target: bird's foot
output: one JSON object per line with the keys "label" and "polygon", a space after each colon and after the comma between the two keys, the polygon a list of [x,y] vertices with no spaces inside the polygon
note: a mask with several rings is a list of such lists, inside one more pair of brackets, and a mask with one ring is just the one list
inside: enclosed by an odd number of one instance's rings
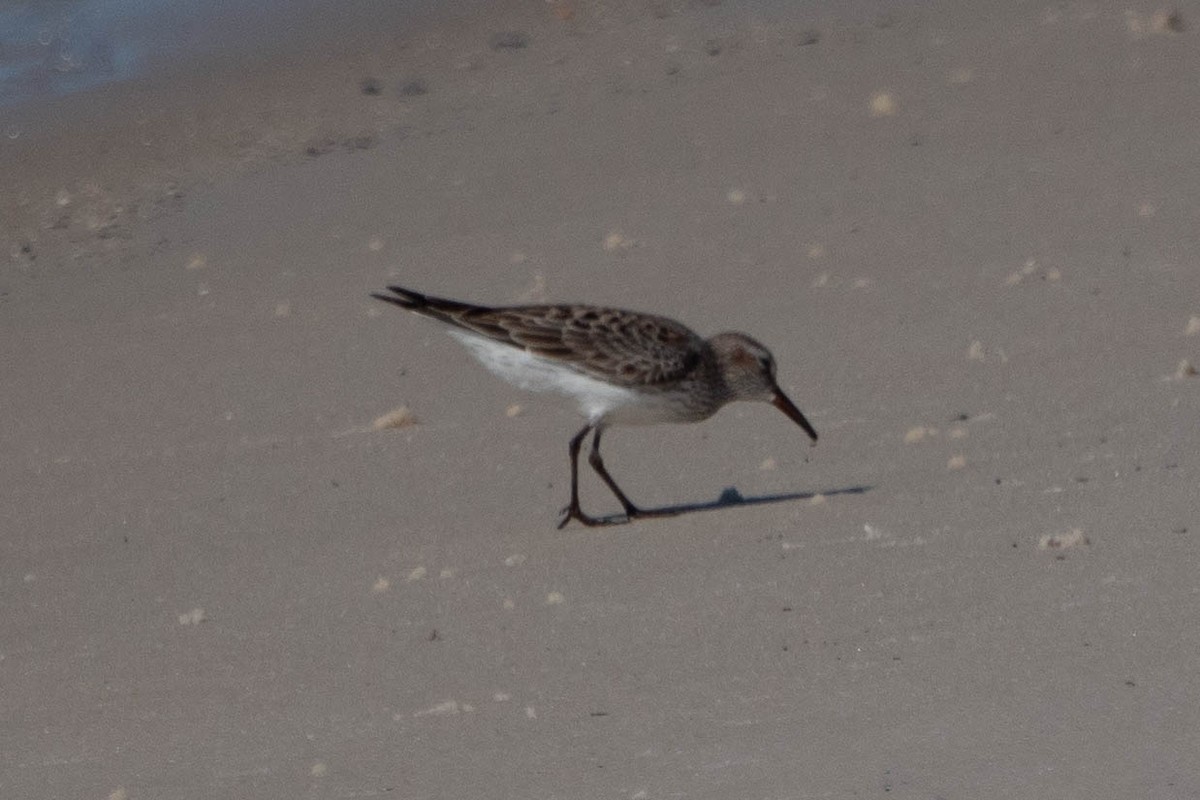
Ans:
{"label": "bird's foot", "polygon": [[563,508],[560,514],[560,518],[557,528],[561,531],[571,520],[575,520],[588,527],[596,527],[612,525],[617,522],[609,518],[598,518],[589,516],[582,511],[578,503],[574,503]]}
{"label": "bird's foot", "polygon": [[593,517],[585,514],[577,503],[568,505],[561,510],[558,529],[563,529],[571,520],[575,520],[588,527],[599,527],[626,524],[636,520],[669,517],[678,515],[680,511],[673,509],[642,509],[630,504],[624,508],[625,516]]}

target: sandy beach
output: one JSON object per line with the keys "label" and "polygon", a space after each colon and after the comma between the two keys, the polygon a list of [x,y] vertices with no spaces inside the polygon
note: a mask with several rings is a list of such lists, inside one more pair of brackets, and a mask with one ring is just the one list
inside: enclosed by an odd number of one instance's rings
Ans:
{"label": "sandy beach", "polygon": [[[1200,799],[1200,376],[1200,47],[1200,7],[1107,3],[540,1],[357,8],[343,27],[313,18],[284,44],[0,111],[0,410],[0,484],[0,796],[16,798],[431,798],[796,800],[802,797]],[[695,507],[678,517],[601,528],[554,528],[568,493],[567,440],[582,424],[568,401],[520,392],[482,369],[437,325],[369,298],[388,283],[484,304],[586,302],[665,314],[706,335],[743,330],[773,350],[781,385],[822,434],[818,445],[768,405],[736,404],[701,424],[613,429],[604,437],[607,466],[639,505]],[[596,514],[621,510],[590,473],[583,503]]]}

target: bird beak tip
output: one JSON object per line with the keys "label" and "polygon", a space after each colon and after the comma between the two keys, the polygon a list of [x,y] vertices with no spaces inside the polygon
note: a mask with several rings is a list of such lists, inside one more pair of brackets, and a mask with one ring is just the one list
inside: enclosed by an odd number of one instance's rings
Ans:
{"label": "bird beak tip", "polygon": [[816,444],[818,437],[817,433],[802,413],[782,391],[777,390],[771,402],[804,430],[806,434],[810,437],[812,446]]}

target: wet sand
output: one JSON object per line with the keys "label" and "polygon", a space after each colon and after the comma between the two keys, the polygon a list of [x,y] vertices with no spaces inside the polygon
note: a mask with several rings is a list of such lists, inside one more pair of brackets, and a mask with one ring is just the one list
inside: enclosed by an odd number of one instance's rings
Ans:
{"label": "wet sand", "polygon": [[[3,528],[0,562],[0,794],[16,797],[183,798],[622,798],[995,797],[1188,798],[1200,796],[1198,634],[1200,342],[1196,21],[1153,6],[697,2],[492,4],[489,14],[437,15],[193,74],[169,74],[22,112],[19,136],[0,140],[4,267],[0,271]],[[668,314],[707,334],[742,329],[775,351],[781,384],[822,433],[817,447],[773,408],[739,404],[698,425],[612,430],[604,440],[607,465],[637,503],[698,508],[674,518],[595,530],[553,527],[568,494],[566,442],[580,421],[559,398],[525,395],[482,370],[439,327],[368,298],[387,282],[484,303],[581,300]],[[620,509],[589,474],[583,501],[596,514]]]}

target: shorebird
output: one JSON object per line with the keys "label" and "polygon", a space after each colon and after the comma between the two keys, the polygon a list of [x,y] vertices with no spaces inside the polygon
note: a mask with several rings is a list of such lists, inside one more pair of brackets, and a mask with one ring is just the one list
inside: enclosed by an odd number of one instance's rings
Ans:
{"label": "shorebird", "polygon": [[614,520],[589,516],[579,507],[578,460],[584,438],[593,433],[588,462],[623,507],[627,520],[678,513],[640,509],[629,499],[608,472],[600,455],[600,438],[608,426],[701,421],[711,416],[728,403],[740,400],[770,402],[804,430],[815,445],[818,435],[807,419],[777,385],[775,359],[766,347],[745,334],[728,332],[704,339],[682,324],[668,318],[619,309],[581,305],[536,305],[489,307],[433,297],[392,284],[390,294],[372,293],[373,297],[448,324],[449,330],[487,369],[525,390],[558,392],[576,398],[587,423],[569,441],[571,489],[569,504],[561,511],[560,529],[573,519],[587,526],[611,524]]}

